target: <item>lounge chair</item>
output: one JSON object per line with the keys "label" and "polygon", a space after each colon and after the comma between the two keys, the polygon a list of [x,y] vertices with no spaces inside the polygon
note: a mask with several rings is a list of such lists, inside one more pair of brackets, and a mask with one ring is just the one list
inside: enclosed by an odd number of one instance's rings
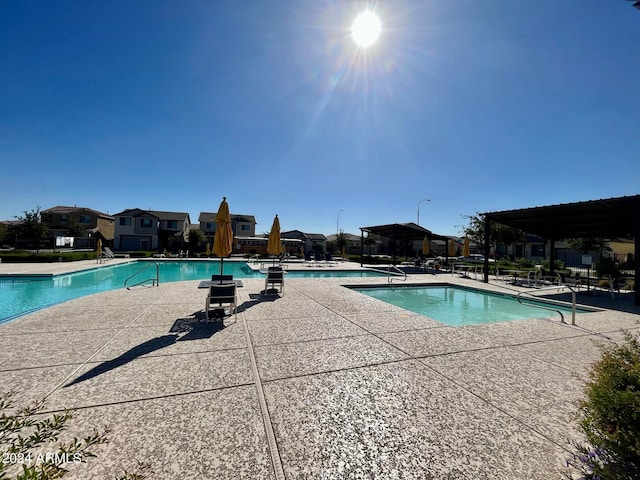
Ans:
{"label": "lounge chair", "polygon": [[572,278],[561,272],[558,272],[557,275],[558,286],[566,286],[575,287],[579,289],[581,285],[581,280],[578,275]]}
{"label": "lounge chair", "polygon": [[235,284],[224,283],[222,284],[214,284],[209,287],[209,292],[206,301],[205,311],[208,318],[212,318],[210,312],[212,305],[217,305],[217,307],[214,306],[214,311],[221,310],[222,314],[220,318],[221,322],[224,318],[225,312],[225,308],[229,306],[230,312],[229,314],[234,314],[236,322],[237,320],[237,290]]}
{"label": "lounge chair", "polygon": [[112,250],[108,247],[103,247],[102,250],[102,258],[107,259],[114,259],[115,257],[115,255]]}
{"label": "lounge chair", "polygon": [[112,259],[113,259],[117,257],[122,258],[130,258],[130,255],[126,253],[115,253],[108,247],[103,247],[103,252],[108,256],[105,258]]}
{"label": "lounge chair", "polygon": [[265,293],[269,293],[269,285],[272,289],[276,289],[276,285],[279,285],[279,293],[284,295],[284,270],[280,267],[277,266],[273,267],[269,267],[267,271],[267,277],[265,281]]}

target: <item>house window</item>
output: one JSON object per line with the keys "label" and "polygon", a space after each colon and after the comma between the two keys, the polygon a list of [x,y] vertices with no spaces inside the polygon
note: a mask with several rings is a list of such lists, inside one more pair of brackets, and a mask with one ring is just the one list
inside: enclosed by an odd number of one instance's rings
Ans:
{"label": "house window", "polygon": [[144,228],[148,228],[152,227],[152,220],[149,218],[141,218],[140,221],[140,226]]}
{"label": "house window", "polygon": [[241,227],[241,231],[248,231],[250,230],[250,226],[247,224],[242,224]]}
{"label": "house window", "polygon": [[170,229],[177,229],[177,221],[175,220],[168,220],[167,223],[167,228]]}
{"label": "house window", "polygon": [[212,223],[208,222],[207,221],[205,228],[207,230],[211,230],[213,227]]}
{"label": "house window", "polygon": [[60,219],[61,223],[66,223],[68,220],[68,214],[64,213],[60,214]]}
{"label": "house window", "polygon": [[133,220],[129,217],[120,217],[120,223],[118,223],[122,226],[131,226],[131,220]]}
{"label": "house window", "polygon": [[89,216],[85,215],[80,215],[79,219],[79,223],[86,224],[90,224],[91,222],[91,220]]}

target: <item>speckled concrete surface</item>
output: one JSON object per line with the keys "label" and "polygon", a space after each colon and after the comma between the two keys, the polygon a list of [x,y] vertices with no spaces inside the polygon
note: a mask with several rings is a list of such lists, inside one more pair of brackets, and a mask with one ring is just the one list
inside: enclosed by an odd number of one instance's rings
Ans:
{"label": "speckled concrete surface", "polygon": [[[70,479],[113,478],[139,461],[152,463],[153,479],[276,479],[354,479],[560,479],[569,439],[578,437],[574,415],[589,365],[599,358],[599,344],[621,340],[623,329],[640,332],[640,311],[625,299],[598,298],[599,305],[615,307],[577,315],[577,326],[563,325],[556,319],[543,318],[455,328],[363,295],[341,285],[386,284],[386,278],[287,279],[284,296],[262,295],[263,279],[244,279],[237,322],[227,316],[223,326],[203,320],[206,291],[197,289],[198,281],[163,283],[158,287],[106,292],[60,304],[0,325],[0,337],[6,347],[0,351],[0,382],[5,390],[15,388],[20,402],[48,394],[48,411],[78,407],[68,435],[79,435],[106,424],[112,428],[111,442],[95,449],[98,457],[81,466],[70,466]],[[442,275],[410,275],[406,283],[444,282],[506,292],[504,285]],[[48,265],[50,274],[69,270],[69,265]],[[29,273],[47,273],[47,266],[28,266]]]}

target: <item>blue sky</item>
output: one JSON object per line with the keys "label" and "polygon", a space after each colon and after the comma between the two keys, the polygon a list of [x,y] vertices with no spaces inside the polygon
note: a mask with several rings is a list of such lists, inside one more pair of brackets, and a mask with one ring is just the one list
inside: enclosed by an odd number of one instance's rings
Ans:
{"label": "blue sky", "polygon": [[[420,224],[440,234],[458,234],[465,223],[464,214],[640,194],[640,94],[640,13],[624,0],[602,0],[517,2],[505,0],[393,0],[374,2],[342,0],[250,1],[49,1],[3,0],[0,13],[0,219],[8,219],[39,206],[79,205],[114,214],[130,207],[189,212],[195,224],[200,211],[215,211],[225,195],[233,213],[256,215],[258,233],[268,231],[277,212],[283,228],[330,234],[339,229],[359,235],[359,227],[386,223],[416,221],[420,199]],[[364,51],[354,44],[349,30],[357,13],[367,8],[377,11],[383,30],[378,42]]]}

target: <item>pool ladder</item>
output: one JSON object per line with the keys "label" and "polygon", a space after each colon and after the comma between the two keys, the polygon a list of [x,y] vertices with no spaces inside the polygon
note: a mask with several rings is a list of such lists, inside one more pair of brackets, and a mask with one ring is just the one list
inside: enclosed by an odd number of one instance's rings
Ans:
{"label": "pool ladder", "polygon": [[[159,263],[155,262],[147,265],[140,270],[133,274],[124,281],[124,287],[129,291],[132,287],[139,286],[151,282],[151,286],[159,286]],[[155,266],[156,272],[155,278],[153,277],[147,278],[136,283],[132,285],[129,285],[128,282],[135,277],[153,266]]]}
{"label": "pool ladder", "polygon": [[[571,324],[575,326],[576,304],[576,291],[572,287],[565,285],[561,286],[556,286],[539,289],[538,288],[537,292],[549,290],[554,290],[558,291],[562,288],[566,288],[572,292],[572,319]],[[563,313],[559,310],[549,307],[542,306],[534,303],[526,303],[526,305],[547,310],[553,311],[559,314],[561,318],[561,323],[566,323],[564,319]],[[520,295],[529,295],[534,298],[539,298],[528,291],[519,292],[516,298],[519,303],[524,305],[523,300]]]}

